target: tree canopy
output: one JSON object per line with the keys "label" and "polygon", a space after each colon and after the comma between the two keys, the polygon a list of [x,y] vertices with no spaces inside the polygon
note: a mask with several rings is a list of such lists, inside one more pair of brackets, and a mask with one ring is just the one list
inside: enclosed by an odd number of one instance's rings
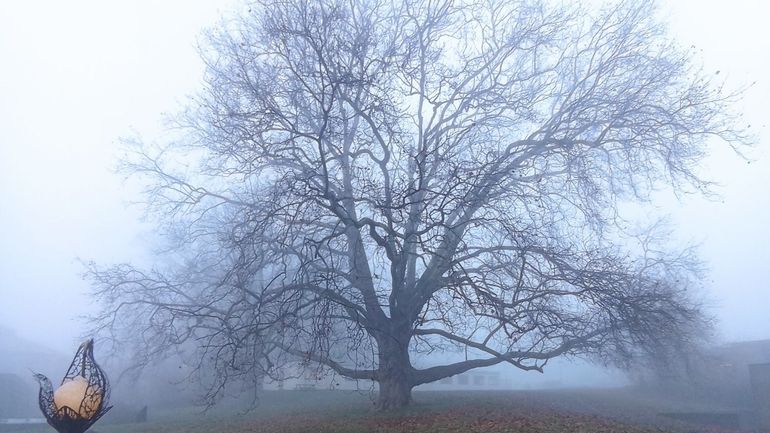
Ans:
{"label": "tree canopy", "polygon": [[[140,142],[124,161],[124,169],[141,177],[147,186],[148,208],[164,230],[171,246],[162,264],[151,270],[128,265],[89,267],[88,275],[103,306],[95,327],[139,347],[143,362],[184,346],[214,400],[228,382],[283,377],[301,366],[320,364],[345,377],[379,382],[381,409],[408,405],[412,387],[481,367],[504,363],[541,372],[550,358],[582,354],[620,362],[644,353],[660,355],[699,336],[708,321],[697,298],[698,266],[692,252],[659,249],[649,233],[634,244],[623,234],[622,201],[647,201],[656,188],[668,185],[678,190],[705,190],[709,183],[695,171],[712,138],[734,145],[743,139],[728,111],[731,96],[693,65],[691,54],[668,39],[650,1],[624,1],[592,11],[540,1],[351,0],[265,0],[249,6],[209,33],[201,52],[207,67],[203,89],[173,121],[182,133],[159,146]],[[418,369],[413,366],[414,354],[454,348],[468,349],[468,359]]]}

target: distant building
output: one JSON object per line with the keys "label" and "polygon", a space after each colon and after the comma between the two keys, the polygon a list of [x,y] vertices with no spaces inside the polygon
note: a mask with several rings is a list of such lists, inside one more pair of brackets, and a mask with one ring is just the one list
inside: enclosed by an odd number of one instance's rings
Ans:
{"label": "distant building", "polygon": [[734,342],[715,347],[707,351],[699,379],[703,382],[707,382],[727,388],[731,388],[737,391],[748,391],[751,387],[749,383],[749,365],[770,363],[770,340],[753,340],[755,341]]}
{"label": "distant building", "polygon": [[432,384],[425,389],[433,389],[438,390],[442,389],[451,390],[494,389],[503,389],[510,386],[510,381],[502,375],[500,371],[485,369],[478,369],[442,379]]}
{"label": "distant building", "polygon": [[69,359],[61,354],[44,346],[26,340],[20,337],[11,329],[0,327],[0,419],[41,417],[38,407],[38,387],[32,376],[33,372],[43,373],[51,377],[55,386],[59,379],[69,364]]}
{"label": "distant building", "polygon": [[664,389],[669,393],[685,395],[689,397],[702,397],[729,404],[746,406],[753,404],[749,370],[749,365],[770,363],[770,339],[749,341],[732,342],[705,349],[699,353],[683,353],[677,365],[668,364],[660,368],[641,368],[631,371],[636,383],[644,387]]}
{"label": "distant building", "polygon": [[[66,355],[39,344],[24,339],[8,328],[0,327],[0,373],[7,373],[16,374],[24,380],[30,378],[33,372],[46,374],[56,383],[65,372],[71,360],[71,355]],[[73,354],[77,346],[73,344]]]}
{"label": "distant building", "polygon": [[25,381],[16,374],[4,373],[0,373],[0,419],[13,418],[26,418],[39,416],[37,409],[37,390],[31,382]]}
{"label": "distant building", "polygon": [[319,365],[307,365],[299,362],[287,365],[284,371],[284,375],[282,379],[266,379],[262,387],[267,390],[328,390],[333,389],[348,390],[365,389],[369,387],[370,382],[365,380],[357,381],[337,374],[327,367]]}
{"label": "distant building", "polygon": [[723,367],[745,366],[749,364],[766,363],[770,363],[770,338],[764,340],[760,340],[737,342],[728,343],[709,350],[709,353],[714,359],[719,361]]}

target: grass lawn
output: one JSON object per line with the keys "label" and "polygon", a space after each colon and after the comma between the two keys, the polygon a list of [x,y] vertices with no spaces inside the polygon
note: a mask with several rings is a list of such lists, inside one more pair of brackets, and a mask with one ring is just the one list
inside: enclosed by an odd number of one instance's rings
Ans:
{"label": "grass lawn", "polygon": [[[127,433],[131,432],[162,433],[207,433],[211,432],[234,433],[363,433],[367,432],[382,433],[408,432],[415,433],[492,433],[515,432],[526,433],[573,432],[577,433],[630,432],[726,432],[731,431],[662,421],[655,418],[655,403],[617,391],[535,391],[485,392],[414,392],[414,405],[396,413],[378,413],[373,409],[372,397],[365,392],[323,391],[283,391],[264,393],[259,406],[253,411],[242,413],[230,407],[220,407],[204,414],[189,409],[157,410],[150,409],[151,422],[139,424],[112,424],[105,422],[98,423],[92,431],[96,433]],[[42,426],[24,432],[54,431]]]}

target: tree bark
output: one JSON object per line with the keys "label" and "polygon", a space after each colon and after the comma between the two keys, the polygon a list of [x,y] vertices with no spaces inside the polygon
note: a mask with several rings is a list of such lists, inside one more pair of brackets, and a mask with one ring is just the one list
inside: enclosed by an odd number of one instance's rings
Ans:
{"label": "tree bark", "polygon": [[392,334],[378,338],[379,358],[378,380],[379,386],[379,392],[377,404],[377,408],[384,411],[402,408],[408,405],[411,401],[411,391],[415,384],[414,379],[414,370],[411,364],[408,348],[409,342],[408,334],[404,333],[396,337]]}
{"label": "tree bark", "polygon": [[409,405],[411,401],[411,390],[413,386],[410,381],[402,376],[394,376],[380,380],[379,385],[379,392],[377,404],[378,410],[387,411],[402,408]]}

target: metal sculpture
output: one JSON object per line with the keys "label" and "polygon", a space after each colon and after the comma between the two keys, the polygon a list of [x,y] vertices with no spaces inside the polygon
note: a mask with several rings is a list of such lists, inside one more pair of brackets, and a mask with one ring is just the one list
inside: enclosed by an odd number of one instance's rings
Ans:
{"label": "metal sculpture", "polygon": [[90,339],[80,345],[73,360],[58,389],[54,391],[50,380],[42,374],[34,374],[40,385],[39,398],[39,406],[49,424],[60,433],[82,433],[89,429],[93,424],[112,408],[108,404],[110,390],[108,381],[106,376],[93,357],[93,339]]}

